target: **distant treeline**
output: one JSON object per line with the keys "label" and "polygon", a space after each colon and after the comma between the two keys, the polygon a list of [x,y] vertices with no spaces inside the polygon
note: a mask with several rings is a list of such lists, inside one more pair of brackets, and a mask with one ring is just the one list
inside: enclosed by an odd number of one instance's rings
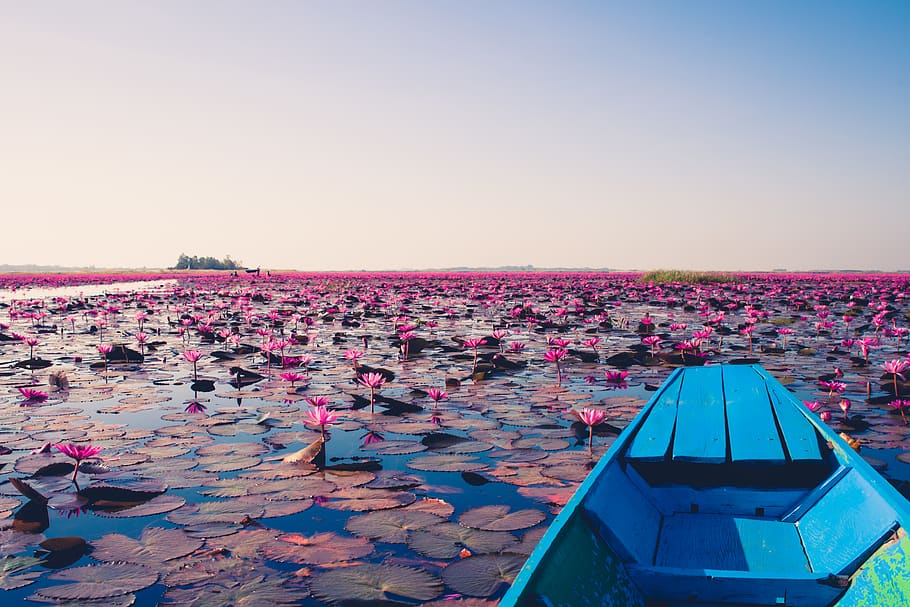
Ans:
{"label": "distant treeline", "polygon": [[228,255],[222,260],[211,257],[188,256],[185,254],[181,253],[176,264],[171,269],[181,270],[188,269],[225,270],[238,270],[243,269],[241,262],[232,260]]}

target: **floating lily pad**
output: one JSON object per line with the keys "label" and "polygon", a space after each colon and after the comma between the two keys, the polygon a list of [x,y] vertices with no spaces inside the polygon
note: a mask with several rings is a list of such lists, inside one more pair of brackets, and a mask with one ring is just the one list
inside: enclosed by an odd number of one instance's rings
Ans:
{"label": "floating lily pad", "polygon": [[405,543],[411,531],[422,529],[445,522],[446,518],[430,513],[417,510],[401,509],[374,512],[349,518],[345,528],[350,532],[372,540],[393,543]]}
{"label": "floating lily pad", "polygon": [[408,540],[408,544],[411,548],[419,553],[432,558],[456,558],[464,547],[474,553],[483,553],[500,552],[517,543],[515,536],[507,532],[486,531],[467,528],[453,523],[446,523],[415,531]]}
{"label": "floating lily pad", "polygon": [[490,505],[476,508],[464,512],[458,519],[461,524],[467,527],[490,531],[513,531],[533,527],[546,519],[546,513],[533,509],[526,509],[510,512],[510,507],[505,505]]}
{"label": "floating lily pad", "polygon": [[36,593],[47,598],[61,600],[88,599],[99,599],[124,595],[144,589],[156,583],[159,575],[150,568],[141,565],[124,563],[92,565],[62,570],[51,575],[47,579],[55,581],[63,581],[72,583],[41,588]]}
{"label": "floating lily pad", "polygon": [[219,578],[220,583],[210,583],[182,588],[171,588],[164,596],[165,604],[182,607],[224,607],[228,606],[257,607],[290,607],[298,604],[309,595],[301,586],[293,584],[283,578],[275,576],[260,576],[241,581]]}
{"label": "floating lily pad", "polygon": [[440,579],[426,571],[394,565],[376,564],[365,564],[357,566],[321,572],[314,577],[311,584],[311,591],[319,599],[332,604],[343,604],[348,602],[362,604],[373,604],[377,605],[400,602],[401,598],[413,601],[426,601],[434,598],[442,592],[443,585]]}
{"label": "floating lily pad", "polygon": [[460,593],[471,596],[480,597],[486,597],[494,595],[503,584],[511,584],[527,558],[525,555],[504,553],[496,554],[475,555],[449,564],[443,571],[443,578],[448,586]]}
{"label": "floating lily pad", "polygon": [[337,510],[360,511],[370,511],[401,507],[412,503],[417,499],[413,493],[405,492],[397,492],[375,489],[352,489],[340,490],[328,496],[329,500],[321,504],[323,507]]}
{"label": "floating lily pad", "polygon": [[408,467],[415,469],[424,471],[455,472],[477,471],[486,469],[488,466],[483,462],[475,458],[464,455],[455,455],[435,454],[431,455],[419,456],[411,459],[407,464]]}
{"label": "floating lily pad", "polygon": [[279,536],[276,541],[262,547],[261,553],[268,559],[297,564],[305,564],[324,565],[354,559],[365,556],[373,552],[373,545],[363,538],[346,537],[330,532],[324,532],[309,536],[295,533]]}
{"label": "floating lily pad", "polygon": [[94,548],[92,555],[96,560],[111,562],[123,562],[153,566],[157,566],[164,562],[190,554],[202,546],[203,541],[198,539],[189,537],[180,529],[149,528],[144,530],[140,538],[136,539],[120,534],[109,534],[91,542]]}
{"label": "floating lily pad", "polygon": [[25,556],[7,556],[0,559],[0,590],[12,590],[26,586],[34,582],[43,572],[39,570],[35,571],[28,570],[43,562],[42,559]]}

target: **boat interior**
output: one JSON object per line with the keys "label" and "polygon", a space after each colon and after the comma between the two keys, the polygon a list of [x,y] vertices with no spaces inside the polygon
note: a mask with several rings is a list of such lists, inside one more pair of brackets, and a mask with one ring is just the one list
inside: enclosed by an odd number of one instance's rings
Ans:
{"label": "boat interior", "polygon": [[760,368],[749,366],[711,366],[687,369],[667,382],[621,454],[612,460],[582,502],[583,518],[622,560],[627,573],[649,605],[830,605],[843,593],[856,569],[897,531],[898,515],[861,473],[824,440],[794,397]]}

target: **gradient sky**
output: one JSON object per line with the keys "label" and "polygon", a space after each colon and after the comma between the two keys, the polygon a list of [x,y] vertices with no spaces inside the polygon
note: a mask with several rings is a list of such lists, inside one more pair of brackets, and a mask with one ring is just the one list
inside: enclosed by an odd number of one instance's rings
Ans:
{"label": "gradient sky", "polygon": [[232,257],[253,266],[306,269],[385,269],[517,265],[651,269],[909,269],[907,227],[910,223],[910,1],[625,2],[253,1],[59,2],[0,0],[0,262],[131,267],[173,265],[179,253]]}

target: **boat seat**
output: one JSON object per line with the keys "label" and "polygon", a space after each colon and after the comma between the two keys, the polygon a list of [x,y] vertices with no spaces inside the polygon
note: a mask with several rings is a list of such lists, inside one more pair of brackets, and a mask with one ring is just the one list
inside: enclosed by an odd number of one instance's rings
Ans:
{"label": "boat seat", "polygon": [[891,536],[898,526],[898,515],[873,486],[856,470],[851,468],[836,482],[823,488],[821,494],[807,497],[808,507],[799,516],[795,523],[801,535],[812,570],[821,573],[828,572],[840,575],[852,575],[860,565]]}
{"label": "boat seat", "polygon": [[740,465],[774,466],[810,464],[823,464],[825,459],[817,431],[810,421],[794,406],[793,397],[775,382],[765,382],[768,377],[752,366],[707,366],[687,369],[685,375],[677,375],[665,385],[632,441],[624,459],[634,463],[672,462],[709,465],[735,464]]}
{"label": "boat seat", "polygon": [[799,532],[795,524],[759,518],[735,517],[727,515],[679,513],[663,518],[654,564],[660,567],[669,567],[686,569],[700,568],[761,573],[777,573],[810,572],[810,565],[803,548]]}

